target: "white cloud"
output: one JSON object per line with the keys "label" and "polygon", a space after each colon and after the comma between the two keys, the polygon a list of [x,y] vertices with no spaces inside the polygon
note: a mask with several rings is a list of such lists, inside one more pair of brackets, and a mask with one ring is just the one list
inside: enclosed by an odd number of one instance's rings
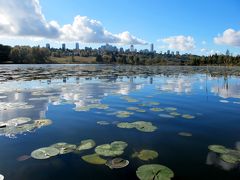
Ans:
{"label": "white cloud", "polygon": [[180,35],[178,36],[174,36],[162,39],[162,42],[166,43],[167,45],[168,43],[168,48],[171,49],[179,50],[183,51],[190,50],[194,48],[195,48],[195,42],[193,37],[189,36],[186,36]]}
{"label": "white cloud", "polygon": [[61,27],[59,25],[56,21],[47,21],[42,13],[40,4],[38,0],[6,0],[0,0],[0,36],[5,37],[34,37],[51,39],[63,41],[79,41],[83,43],[108,43],[131,44],[147,44],[144,40],[137,38],[126,31],[118,34],[114,34],[110,32],[105,29],[100,21],[94,20],[89,18],[85,16],[76,16],[72,24],[68,24]]}
{"label": "white cloud", "polygon": [[218,36],[214,38],[214,42],[217,44],[227,45],[234,46],[240,46],[240,31],[236,31],[233,29],[228,29],[224,31],[222,35],[218,35]]}
{"label": "white cloud", "polygon": [[204,45],[208,42],[205,41],[200,42]]}

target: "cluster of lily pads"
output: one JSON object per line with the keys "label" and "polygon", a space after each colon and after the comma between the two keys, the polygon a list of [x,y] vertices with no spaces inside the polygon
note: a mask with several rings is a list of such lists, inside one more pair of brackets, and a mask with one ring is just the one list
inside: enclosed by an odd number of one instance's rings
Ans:
{"label": "cluster of lily pads", "polygon": [[140,121],[136,121],[131,123],[127,122],[122,122],[117,124],[118,129],[119,128],[123,128],[130,129],[134,128],[140,131],[145,132],[153,132],[158,128],[151,123],[152,122]]}
{"label": "cluster of lily pads", "polygon": [[92,109],[101,109],[102,110],[107,109],[110,107],[106,104],[90,104],[90,105],[75,107],[74,110],[77,111],[90,111]]}
{"label": "cluster of lily pads", "polygon": [[234,149],[226,148],[225,146],[219,145],[211,145],[207,147],[209,148],[208,149],[212,152],[216,153],[221,161],[225,161],[223,162],[231,164],[236,165],[240,164],[240,149]]}
{"label": "cluster of lily pads", "polygon": [[31,118],[25,117],[20,117],[12,119],[2,122],[0,122],[0,135],[6,136],[9,137],[14,137],[18,134],[22,134],[27,132],[31,132],[35,130],[44,126],[48,126],[52,124],[52,121],[48,119],[44,119],[32,120]]}

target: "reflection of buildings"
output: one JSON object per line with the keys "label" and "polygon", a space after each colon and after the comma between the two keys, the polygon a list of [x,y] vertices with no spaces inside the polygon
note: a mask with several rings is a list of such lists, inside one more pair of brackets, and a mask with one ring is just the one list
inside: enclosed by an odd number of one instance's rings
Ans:
{"label": "reflection of buildings", "polygon": [[227,82],[229,81],[223,81],[226,82],[222,85],[224,86],[219,86],[219,84],[214,86],[211,88],[211,92],[214,93],[223,98],[231,98],[229,97],[236,98],[240,98],[240,84],[231,84]]}

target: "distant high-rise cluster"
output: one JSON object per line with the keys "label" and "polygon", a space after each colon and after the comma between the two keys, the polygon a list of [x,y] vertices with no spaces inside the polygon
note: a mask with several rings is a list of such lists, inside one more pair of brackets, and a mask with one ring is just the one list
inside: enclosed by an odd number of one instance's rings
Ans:
{"label": "distant high-rise cluster", "polygon": [[48,49],[50,49],[50,44],[48,42],[46,45],[47,50]]}
{"label": "distant high-rise cluster", "polygon": [[153,42],[150,46],[150,52],[153,53],[154,51],[154,46]]}
{"label": "distant high-rise cluster", "polygon": [[62,50],[65,51],[66,49],[66,44],[64,42],[62,45]]}
{"label": "distant high-rise cluster", "polygon": [[79,50],[79,43],[76,43],[76,45],[75,49],[78,50]]}

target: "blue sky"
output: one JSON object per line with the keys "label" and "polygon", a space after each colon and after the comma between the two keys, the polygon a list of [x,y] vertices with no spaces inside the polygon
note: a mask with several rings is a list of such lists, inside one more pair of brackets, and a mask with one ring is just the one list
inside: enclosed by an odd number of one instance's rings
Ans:
{"label": "blue sky", "polygon": [[[225,53],[226,49],[235,54],[240,54],[240,0],[147,0],[123,0],[119,1],[101,0],[76,0],[72,1],[66,0],[39,0],[39,6],[41,9],[41,13],[45,18],[46,24],[53,20],[59,25],[56,29],[60,29],[61,38],[52,38],[53,30],[48,28],[47,31],[40,25],[35,25],[41,29],[44,33],[29,31],[31,35],[18,33],[6,33],[0,37],[1,43],[13,45],[18,44],[43,45],[47,42],[50,42],[52,46],[59,47],[62,42],[66,41],[69,48],[74,47],[74,42],[80,42],[81,47],[88,46],[98,47],[106,42],[112,42],[118,46],[129,47],[129,44],[135,44],[136,49],[149,48],[148,43],[154,43],[156,51],[165,51],[168,49],[175,51],[179,49],[182,53],[187,52],[198,54],[205,54],[219,52]],[[30,11],[29,15],[38,12],[38,9],[28,10],[37,6],[27,5],[31,2],[36,4],[37,0],[21,0],[26,2],[25,6],[19,5],[15,7],[4,0],[0,0],[0,15],[1,9],[10,6],[12,10],[16,9],[21,17],[21,7],[25,11]],[[87,18],[78,18],[75,28],[83,28],[84,30],[74,32],[73,37],[69,37],[74,27],[67,27],[63,28],[64,25],[73,23],[74,19],[78,14],[80,17],[87,16]],[[86,25],[96,31],[95,35],[85,32]],[[33,18],[28,15],[22,13],[23,18],[18,18],[19,21],[27,20]],[[97,24],[92,24],[92,20],[96,20],[101,22],[101,27]],[[101,29],[107,30],[107,35],[103,35]],[[6,16],[11,11],[2,13]],[[44,32],[49,33],[45,37]],[[11,16],[10,21],[15,19]],[[18,0],[7,0],[13,2]],[[33,26],[35,22],[34,23],[29,20]],[[122,33],[127,31],[129,34]],[[1,22],[0,24],[0,33],[1,31]],[[40,17],[38,13],[36,17]]]}

